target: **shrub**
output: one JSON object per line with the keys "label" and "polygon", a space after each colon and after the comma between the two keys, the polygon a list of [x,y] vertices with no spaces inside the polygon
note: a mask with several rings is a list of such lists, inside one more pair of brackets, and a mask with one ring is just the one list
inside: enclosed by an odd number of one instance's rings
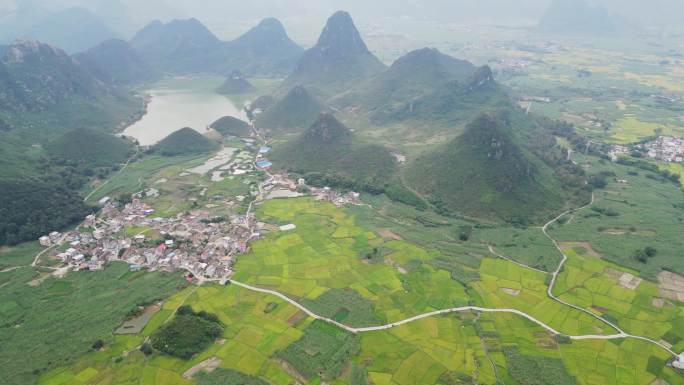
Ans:
{"label": "shrub", "polygon": [[151,345],[148,343],[146,342],[141,345],[140,350],[145,356],[148,356],[152,354],[153,353],[153,349]]}
{"label": "shrub", "polygon": [[223,326],[215,315],[204,312],[195,313],[189,306],[183,306],[178,309],[175,318],[152,335],[151,342],[153,348],[169,355],[187,360],[204,349],[223,333]]}
{"label": "shrub", "polygon": [[92,350],[96,350],[95,351],[102,349],[104,346],[104,342],[100,339],[99,339],[95,341],[92,346]]}

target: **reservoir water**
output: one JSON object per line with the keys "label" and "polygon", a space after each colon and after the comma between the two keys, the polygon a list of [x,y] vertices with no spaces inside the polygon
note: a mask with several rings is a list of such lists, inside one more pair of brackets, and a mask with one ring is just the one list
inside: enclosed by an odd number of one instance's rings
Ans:
{"label": "reservoir water", "polygon": [[146,115],[140,120],[124,130],[123,134],[138,140],[141,145],[153,145],[172,133],[184,127],[190,127],[201,133],[207,132],[210,124],[224,116],[232,116],[240,119],[247,120],[245,113],[241,108],[237,107],[226,97],[214,92],[224,79],[217,77],[189,77],[181,78],[167,79],[155,84],[144,92],[151,96]]}

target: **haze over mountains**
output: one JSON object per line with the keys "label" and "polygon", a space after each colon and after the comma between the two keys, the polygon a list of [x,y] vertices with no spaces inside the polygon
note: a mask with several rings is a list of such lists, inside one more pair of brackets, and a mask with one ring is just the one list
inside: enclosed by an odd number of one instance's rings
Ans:
{"label": "haze over mountains", "polygon": [[[496,82],[492,69],[448,56],[431,47],[411,51],[387,67],[367,47],[349,12],[339,11],[329,17],[315,45],[305,51],[292,41],[279,20],[267,17],[233,41],[222,41],[197,19],[175,19],[169,22],[154,21],[143,27],[129,42],[110,38],[73,57],[53,46],[25,41],[4,48],[0,71],[5,106],[0,115],[5,131],[24,124],[20,110],[33,109],[43,122],[52,120],[59,127],[113,129],[128,115],[130,119],[136,103],[128,86],[170,75],[216,74],[228,77],[219,91],[234,95],[256,92],[248,76],[280,76],[285,78],[272,94],[258,98],[250,112],[255,126],[277,139],[273,157],[281,167],[312,176],[323,183],[377,193],[392,192],[402,200],[426,208],[425,201],[442,213],[463,214],[497,220],[526,223],[547,217],[565,205],[569,197],[561,191],[565,184],[558,175],[564,166],[557,151],[535,145],[534,139],[547,136],[533,118],[520,113],[505,88]],[[166,155],[201,153],[216,149],[216,145],[187,127],[156,146],[156,152]],[[445,138],[450,138],[447,144],[426,146],[401,169],[389,147],[416,138]],[[213,125],[223,135],[250,133],[245,123],[225,117]],[[27,147],[40,130],[13,137]],[[61,112],[87,108],[87,114],[48,115],[58,107]],[[515,205],[530,193],[536,197],[533,205]],[[67,131],[57,128],[48,133],[54,138]],[[475,190],[488,193],[475,200]],[[353,133],[341,121],[357,129]]]}
{"label": "haze over mountains", "polygon": [[302,49],[289,39],[283,26],[276,19],[266,19],[234,41],[226,42],[221,41],[198,20],[192,19],[176,19],[166,24],[158,20],[149,24],[136,34],[131,41],[131,47],[144,60],[159,70],[169,72],[221,72],[228,73],[237,70],[250,74],[266,74],[287,73],[292,69]]}
{"label": "haze over mountains", "polygon": [[[169,21],[175,18],[197,18],[202,20],[223,38],[230,39],[242,33],[245,20],[254,20],[269,16],[278,18],[297,31],[293,35],[299,37],[308,36],[318,24],[307,22],[315,19],[320,24],[334,11],[341,8],[348,10],[364,23],[372,23],[381,18],[428,20],[446,22],[537,26],[553,0],[487,0],[475,2],[467,0],[381,0],[376,2],[328,0],[321,1],[301,0],[264,0],[257,3],[211,0],[202,3],[202,8],[187,0],[157,0],[141,2],[130,0],[103,0],[94,2],[82,0],[63,1],[51,0],[9,0],[0,5],[0,42],[8,43],[17,38],[37,38],[47,36],[40,24],[57,23],[69,27],[66,23],[60,21],[59,13],[78,6],[78,13],[90,12],[94,23],[104,23],[108,29],[115,32],[114,37],[128,39],[152,19]],[[656,0],[645,2],[634,0],[590,0],[590,4],[602,6],[611,17],[616,16],[630,24],[643,29],[663,29],[681,24],[679,16],[684,10],[684,3],[678,0]],[[91,38],[87,35],[78,36],[76,31],[88,32],[77,23],[55,35],[55,43],[69,36],[76,37],[71,44],[78,48],[70,53],[92,48],[86,45]],[[568,17],[577,19],[580,13]],[[266,8],[268,15],[263,14]]]}

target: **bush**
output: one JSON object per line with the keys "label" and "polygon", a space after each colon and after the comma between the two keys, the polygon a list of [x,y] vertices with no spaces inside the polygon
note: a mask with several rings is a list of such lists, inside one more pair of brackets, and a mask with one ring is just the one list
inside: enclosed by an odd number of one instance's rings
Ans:
{"label": "bush", "polygon": [[196,313],[188,306],[183,306],[178,309],[175,318],[152,335],[151,340],[153,348],[169,355],[187,360],[203,350],[222,334],[223,330],[223,326],[215,315],[204,312]]}
{"label": "bush", "polygon": [[426,202],[413,192],[400,185],[393,184],[385,189],[385,194],[392,200],[412,206],[420,210],[424,210],[428,208]]}
{"label": "bush", "polygon": [[104,347],[104,343],[101,339],[97,339],[93,344],[91,348],[96,351],[101,349]]}
{"label": "bush", "polygon": [[146,342],[141,345],[140,350],[145,356],[148,356],[152,354],[153,353],[153,349],[151,345],[148,343]]}
{"label": "bush", "polygon": [[572,340],[569,336],[561,334],[557,334],[559,335],[555,335],[555,339],[558,344],[571,344],[572,342]]}

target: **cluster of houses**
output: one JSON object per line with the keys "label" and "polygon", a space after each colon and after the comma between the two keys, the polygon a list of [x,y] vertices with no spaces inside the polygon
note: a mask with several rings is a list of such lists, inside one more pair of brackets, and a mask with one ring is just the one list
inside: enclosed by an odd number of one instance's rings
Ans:
{"label": "cluster of houses", "polygon": [[653,140],[632,146],[614,145],[610,147],[608,154],[613,161],[617,161],[619,157],[628,155],[634,151],[642,152],[643,156],[648,158],[666,162],[675,162],[680,163],[684,162],[684,138],[672,136],[660,136]]}
{"label": "cluster of houses", "polygon": [[52,234],[46,237],[54,239],[59,246],[54,256],[75,270],[98,270],[111,261],[126,261],[132,270],[147,269],[151,271],[159,270],[170,271],[185,270],[202,279],[217,279],[230,277],[235,256],[249,251],[249,242],[260,237],[262,233],[269,230],[264,224],[258,224],[254,216],[234,215],[229,218],[213,217],[208,211],[196,210],[179,214],[172,218],[157,217],[153,208],[136,198],[122,209],[114,203],[109,202],[103,207],[99,216],[89,216],[78,229],[63,236]]}
{"label": "cluster of houses", "polygon": [[339,207],[347,205],[361,205],[363,204],[360,199],[360,194],[356,192],[349,192],[345,193],[329,188],[331,187],[315,188],[311,187],[310,190],[311,194],[318,200],[328,201],[334,204]]}
{"label": "cluster of houses", "polygon": [[679,137],[669,136],[660,136],[654,140],[643,144],[638,145],[638,148],[642,150],[646,155],[647,157],[667,162],[684,162],[684,139]]}

